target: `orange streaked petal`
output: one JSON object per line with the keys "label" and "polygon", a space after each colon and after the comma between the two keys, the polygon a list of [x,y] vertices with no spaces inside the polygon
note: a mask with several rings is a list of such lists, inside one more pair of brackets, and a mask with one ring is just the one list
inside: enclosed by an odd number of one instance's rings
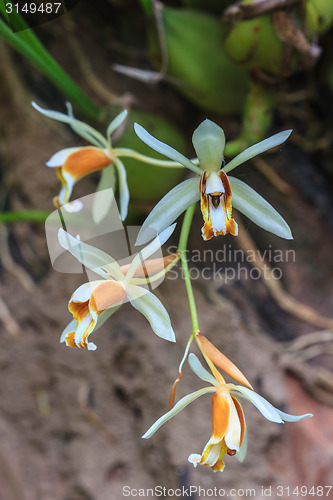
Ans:
{"label": "orange streaked petal", "polygon": [[[175,260],[179,258],[179,254],[175,253],[167,256],[163,258],[149,259],[145,261],[139,266],[135,272],[133,277],[139,278],[140,277],[145,278],[143,277],[148,277],[161,271],[171,263]],[[129,268],[130,264],[123,266],[121,266],[121,270],[124,275],[126,275]]]}
{"label": "orange streaked petal", "polygon": [[91,296],[89,303],[89,308],[99,315],[105,310],[115,305],[120,303],[126,297],[126,293],[124,289],[120,283],[110,280],[108,280],[98,285],[94,290]]}
{"label": "orange streaked petal", "polygon": [[66,345],[70,347],[74,347],[76,348],[78,347],[75,342],[74,338],[75,334],[75,332],[71,332],[66,335]]}
{"label": "orange streaked petal", "polygon": [[201,346],[203,351],[214,364],[230,376],[239,382],[243,384],[253,390],[253,388],[250,383],[238,368],[223,354],[205,337],[198,333],[196,337]]}
{"label": "orange streaked petal", "polygon": [[88,305],[89,301],[83,302],[70,301],[68,305],[68,309],[72,314],[74,319],[75,319],[79,322],[80,322],[86,317],[89,312],[89,308]]}
{"label": "orange streaked petal", "polygon": [[90,147],[85,147],[69,155],[63,165],[62,170],[68,174],[76,180],[80,179],[86,175],[91,173],[102,169],[106,167],[111,164],[111,159],[106,155],[104,151],[98,148],[88,146]]}
{"label": "orange streaked petal", "polygon": [[230,405],[228,397],[215,393],[212,397],[212,434],[210,442],[213,443],[217,443],[223,439],[228,428],[229,423],[230,411]]}
{"label": "orange streaked petal", "polygon": [[241,406],[237,399],[235,397],[231,396],[235,406],[237,412],[241,427],[240,444],[240,448],[241,446],[244,438],[245,432],[245,420],[243,411]]}

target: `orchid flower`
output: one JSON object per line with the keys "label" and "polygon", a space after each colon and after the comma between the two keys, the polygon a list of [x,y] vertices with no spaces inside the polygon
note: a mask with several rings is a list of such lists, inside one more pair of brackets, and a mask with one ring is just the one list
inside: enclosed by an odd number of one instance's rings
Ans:
{"label": "orchid flower", "polygon": [[90,146],[66,148],[55,153],[46,164],[49,167],[55,168],[62,185],[59,195],[54,198],[54,203],[57,208],[64,207],[66,211],[77,212],[81,207],[80,201],[69,202],[75,183],[87,175],[97,171],[103,170],[97,192],[107,188],[115,188],[115,179],[116,173],[118,178],[120,207],[120,216],[123,221],[127,215],[129,199],[129,192],[127,184],[125,167],[119,158],[113,155],[113,150],[111,136],[124,121],[127,115],[127,110],[123,111],[112,120],[107,129],[106,137],[89,125],[75,118],[70,104],[66,102],[68,114],[50,110],[45,110],[33,102],[33,107],[42,114],[50,118],[67,124],[80,136],[92,144]]}
{"label": "orchid flower", "polygon": [[135,256],[129,266],[121,266],[110,256],[102,251],[84,243],[70,235],[61,228],[58,233],[59,244],[67,250],[82,264],[96,274],[102,277],[102,279],[89,282],[82,285],[74,292],[69,302],[68,307],[74,318],[65,329],[62,334],[60,341],[71,347],[82,347],[91,350],[96,350],[96,345],[88,340],[89,335],[103,324],[111,315],[115,313],[126,300],[147,318],[155,334],[164,339],[174,342],[175,336],[168,313],[165,308],[157,297],[141,285],[151,283],[156,280],[177,262],[179,257],[176,253],[163,258],[149,259],[166,241],[174,230],[175,224],[165,230]]}
{"label": "orchid flower", "polygon": [[225,136],[223,130],[216,124],[206,118],[193,133],[192,140],[199,162],[199,166],[171,147],[153,137],[139,124],[134,125],[135,131],[141,140],[158,152],[181,164],[200,176],[183,181],[164,196],[147,217],[138,235],[137,244],[144,244],[152,238],[152,233],[158,233],[175,221],[189,206],[201,199],[201,210],[205,224],[202,229],[203,240],[208,240],[214,236],[229,234],[238,235],[238,225],[232,217],[232,205],[259,226],[283,238],[292,239],[290,228],[278,212],[263,198],[255,191],[239,179],[225,175],[241,164],[262,153],[285,142],[292,130],[281,132],[250,147],[242,152],[225,165],[223,155],[225,143]]}
{"label": "orchid flower", "polygon": [[[287,414],[277,409],[253,390],[251,385],[237,367],[201,335],[201,342],[204,338],[209,345],[210,350],[214,350],[214,358],[228,375],[244,385],[236,385],[232,383],[227,383],[206,354],[205,357],[212,371],[213,375],[204,368],[195,354],[191,353],[188,359],[190,366],[198,377],[211,385],[185,396],[168,412],[157,420],[143,436],[143,438],[150,438],[158,429],[192,402],[204,394],[212,393],[212,434],[201,455],[193,452],[187,460],[195,466],[202,464],[210,467],[214,472],[223,470],[225,465],[223,459],[226,454],[231,456],[235,455],[239,461],[243,461],[247,451],[247,430],[243,410],[238,398],[242,398],[251,402],[261,412],[264,417],[273,422],[282,423],[286,421],[295,422],[311,416],[311,414],[296,416]],[[209,350],[204,345],[206,352]]]}

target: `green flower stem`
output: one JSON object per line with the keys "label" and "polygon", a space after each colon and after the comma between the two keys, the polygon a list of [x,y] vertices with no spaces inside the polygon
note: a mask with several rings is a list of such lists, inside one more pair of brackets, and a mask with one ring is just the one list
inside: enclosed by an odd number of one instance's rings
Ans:
{"label": "green flower stem", "polygon": [[52,212],[40,210],[28,210],[26,211],[6,212],[0,213],[0,223],[27,221],[43,223],[46,219]]}
{"label": "green flower stem", "polygon": [[[112,150],[112,154],[118,157],[127,157],[136,159],[139,161],[149,164],[161,167],[172,168],[184,168],[184,166],[179,163],[172,161],[165,160],[161,160],[144,155],[137,152],[131,149],[123,148],[115,148]],[[198,159],[193,159],[195,160],[191,160],[194,164],[198,164]]]}
{"label": "green flower stem", "polygon": [[193,217],[196,204],[194,204],[186,210],[182,226],[179,242],[178,251],[180,252],[182,265],[184,276],[186,289],[187,291],[192,321],[192,337],[195,333],[200,331],[197,310],[190,277],[186,253],[189,233]]}

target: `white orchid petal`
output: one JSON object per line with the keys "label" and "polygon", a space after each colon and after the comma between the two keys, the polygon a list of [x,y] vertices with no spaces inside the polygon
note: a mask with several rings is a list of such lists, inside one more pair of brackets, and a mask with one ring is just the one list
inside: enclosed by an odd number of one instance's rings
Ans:
{"label": "white orchid petal", "polygon": [[174,161],[179,163],[193,171],[197,173],[202,174],[202,170],[182,154],[170,146],[160,141],[147,132],[141,125],[135,123],[134,128],[136,133],[140,139],[153,149],[158,152]]}
{"label": "white orchid petal", "polygon": [[225,436],[225,442],[228,448],[232,450],[236,450],[238,452],[240,448],[241,426],[237,411],[234,403],[231,397],[228,397],[230,408],[229,424]]}
{"label": "white orchid petal", "polygon": [[225,145],[225,137],[223,129],[210,120],[206,119],[200,124],[194,132],[192,138],[193,145],[200,163],[201,170],[213,171],[217,171],[221,169],[223,158],[223,153]]}
{"label": "white orchid petal", "polygon": [[285,413],[277,409],[276,409],[283,421],[290,422],[297,422],[306,418],[312,417],[314,415],[310,413],[301,415],[293,415]]}
{"label": "white orchid petal", "polygon": [[61,343],[65,342],[67,334],[75,331],[77,326],[77,319],[76,321],[75,319],[71,321],[63,331],[60,338],[60,343]]}
{"label": "white orchid petal", "polygon": [[244,398],[251,402],[262,414],[264,417],[273,422],[280,423],[284,423],[277,409],[273,407],[270,403],[261,396],[252,390],[245,387],[232,384],[227,385],[232,389],[231,393],[237,390],[236,395]]}
{"label": "white orchid petal", "polygon": [[223,169],[226,173],[232,170],[241,164],[264,152],[285,142],[291,134],[292,130],[285,130],[266,139],[248,148],[239,154],[228,163]]}
{"label": "white orchid petal", "polygon": [[104,269],[115,279],[119,281],[123,281],[124,276],[117,262],[110,256],[104,252],[94,247],[82,242],[76,238],[75,238],[61,228],[58,232],[58,239],[60,244],[64,249],[69,251],[81,264],[103,277],[106,277],[106,273]]}
{"label": "white orchid petal", "polygon": [[188,359],[188,361],[192,369],[197,376],[202,380],[212,384],[213,385],[217,385],[218,383],[216,379],[204,368],[199,360],[195,354],[191,353],[190,352]]}
{"label": "white orchid petal", "polygon": [[187,395],[177,402],[175,406],[168,412],[159,418],[147,431],[142,437],[145,439],[149,438],[163,425],[169,420],[175,416],[187,406],[192,402],[201,396],[210,392],[215,392],[215,388],[210,387],[206,387]]}
{"label": "white orchid petal", "polygon": [[107,137],[109,138],[114,131],[123,123],[126,118],[128,113],[127,110],[124,110],[116,116],[110,123],[107,129]]}
{"label": "white orchid petal", "polygon": [[[72,116],[60,112],[49,110],[43,109],[34,102],[32,102],[32,106],[38,111],[45,116],[54,120],[70,125],[73,130],[79,135],[93,144],[97,147],[107,147],[107,142],[105,138],[97,131],[85,123],[81,121],[76,119]],[[71,110],[70,106],[67,106],[69,111]]]}
{"label": "white orchid petal", "polygon": [[229,177],[229,180],[232,192],[232,205],[238,210],[244,214],[257,225],[270,232],[286,239],[292,239],[292,233],[287,223],[277,211],[262,197],[254,190],[242,181],[233,177]]}
{"label": "white orchid petal", "polygon": [[151,243],[144,248],[136,255],[131,264],[126,275],[125,282],[129,282],[129,281],[134,275],[139,266],[159,249],[160,249],[163,244],[167,241],[173,232],[176,226],[176,222],[170,226],[162,231]]}
{"label": "white orchid petal", "polygon": [[244,435],[242,444],[239,451],[237,452],[235,456],[239,462],[243,462],[245,458],[247,453],[248,441],[248,437],[247,428],[245,427]]}
{"label": "white orchid petal", "polygon": [[100,284],[104,282],[103,280],[95,280],[83,284],[76,289],[72,295],[70,301],[68,302],[79,302],[84,303],[90,300],[92,294],[96,287],[100,285]]}
{"label": "white orchid petal", "polygon": [[126,294],[132,305],[136,309],[142,314],[144,315],[149,322],[154,333],[160,337],[171,342],[175,342],[175,336],[168,313],[159,299],[149,291],[137,286],[130,285],[126,287]]}
{"label": "white orchid petal", "polygon": [[94,221],[97,225],[102,221],[109,211],[114,199],[115,186],[116,182],[115,168],[114,163],[102,170],[100,180],[95,193],[92,208],[92,212]]}
{"label": "white orchid petal", "polygon": [[116,158],[114,161],[117,168],[119,187],[119,193],[120,215],[121,219],[123,222],[126,218],[128,211],[129,200],[130,196],[127,181],[127,177],[126,170],[123,164],[119,158]]}
{"label": "white orchid petal", "polygon": [[73,147],[69,148],[66,148],[61,150],[54,154],[46,164],[49,167],[58,167],[62,166],[68,157],[73,153],[82,149],[82,147]]}
{"label": "white orchid petal", "polygon": [[155,207],[145,220],[141,228],[137,238],[136,245],[142,245],[146,243],[173,223],[187,208],[200,199],[200,193],[199,188],[200,182],[200,178],[194,178],[183,181],[165,195]]}

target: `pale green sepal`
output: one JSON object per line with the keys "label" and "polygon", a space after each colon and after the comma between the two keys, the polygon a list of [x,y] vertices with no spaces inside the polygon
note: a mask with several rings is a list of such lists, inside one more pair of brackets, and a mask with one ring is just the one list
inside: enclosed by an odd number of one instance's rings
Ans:
{"label": "pale green sepal", "polygon": [[276,409],[283,421],[290,422],[297,422],[306,418],[312,417],[314,415],[309,413],[310,414],[296,415],[298,416],[285,413],[277,409]]}
{"label": "pale green sepal", "polygon": [[214,392],[217,390],[212,387],[206,387],[187,395],[177,402],[175,406],[168,412],[159,418],[147,431],[142,437],[142,438],[146,439],[151,437],[158,429],[181,411],[192,402],[201,396],[210,392]]}
{"label": "pale green sepal", "polygon": [[135,123],[134,128],[136,133],[140,139],[153,149],[174,161],[179,163],[183,165],[196,173],[202,174],[202,170],[193,163],[187,158],[179,152],[170,146],[160,141],[147,132],[141,125]]}
{"label": "pale green sepal", "polygon": [[129,281],[134,275],[139,266],[141,266],[143,262],[156,252],[169,238],[173,232],[176,226],[176,222],[161,232],[149,245],[141,250],[134,258],[129,268],[125,278],[125,283],[129,282]]}
{"label": "pale green sepal", "polygon": [[[231,389],[231,394],[233,395],[240,396],[251,402],[262,414],[264,417],[273,422],[280,423],[284,423],[277,409],[261,396],[252,390],[245,387],[232,384],[227,384]],[[236,392],[236,394],[233,393]]]}
{"label": "pale green sepal", "polygon": [[93,219],[96,224],[100,223],[108,213],[114,199],[116,180],[115,167],[113,163],[111,165],[103,169],[101,175],[94,197],[92,208]]}
{"label": "pale green sepal", "polygon": [[60,244],[64,249],[69,251],[80,263],[97,274],[105,278],[107,273],[111,275],[115,279],[119,281],[124,280],[124,276],[117,262],[110,256],[104,252],[83,242],[72,236],[61,228],[58,232],[58,239]]}
{"label": "pale green sepal", "polygon": [[204,368],[199,360],[195,354],[191,353],[190,352],[188,359],[188,361],[192,369],[197,376],[202,380],[216,386],[218,383],[216,379]]}
{"label": "pale green sepal", "polygon": [[239,451],[237,452],[235,456],[236,458],[239,462],[243,462],[245,458],[247,453],[248,443],[248,436],[247,429],[245,426],[245,431],[242,444]]}
{"label": "pale green sepal", "polygon": [[207,119],[200,124],[194,132],[192,138],[193,145],[200,163],[201,170],[212,171],[220,171],[223,159],[223,153],[225,145],[225,137],[223,129],[213,122]]}
{"label": "pale green sepal", "polygon": [[90,142],[95,144],[98,148],[107,148],[108,144],[106,138],[99,132],[92,127],[87,124],[76,119],[73,112],[73,108],[70,102],[65,102],[68,114],[72,118],[72,122],[69,124],[73,131]]}
{"label": "pale green sepal", "polygon": [[107,137],[109,138],[114,131],[123,123],[126,118],[128,113],[126,109],[125,109],[114,118],[110,123],[107,129]]}
{"label": "pale green sepal", "polygon": [[[87,124],[81,121],[76,119],[72,116],[59,112],[50,110],[46,110],[37,105],[35,102],[32,102],[32,106],[38,111],[45,116],[54,120],[70,125],[73,130],[79,135],[93,144],[97,147],[102,148],[107,147],[107,142],[105,138],[97,131],[91,127]],[[67,108],[70,113],[71,107],[66,102]]]}
{"label": "pale green sepal", "polygon": [[155,207],[145,220],[139,232],[135,245],[142,245],[146,243],[173,223],[187,208],[200,199],[200,190],[199,192],[200,178],[196,177],[183,181],[165,195]]}
{"label": "pale green sepal", "polygon": [[229,177],[232,194],[232,203],[233,207],[240,211],[256,224],[266,230],[286,239],[293,239],[291,231],[287,223],[277,211],[263,198],[254,190],[242,181],[233,177]]}
{"label": "pale green sepal", "polygon": [[77,319],[76,321],[75,319],[71,321],[63,331],[60,338],[60,343],[65,342],[67,334],[70,333],[75,332],[77,325]]}
{"label": "pale green sepal", "polygon": [[227,173],[241,164],[264,152],[285,142],[291,134],[292,130],[286,130],[272,136],[248,148],[239,154],[228,163],[223,169]]}
{"label": "pale green sepal", "polygon": [[114,158],[114,162],[116,166],[118,175],[119,191],[120,216],[120,217],[123,222],[127,217],[129,201],[130,197],[129,192],[127,181],[127,177],[126,170],[122,162],[119,158]]}
{"label": "pale green sepal", "polygon": [[162,303],[157,297],[147,290],[134,285],[128,285],[126,288],[126,294],[132,305],[136,309],[142,314],[144,315],[149,322],[154,333],[160,337],[171,342],[175,342],[175,335],[171,323],[169,315]]}

